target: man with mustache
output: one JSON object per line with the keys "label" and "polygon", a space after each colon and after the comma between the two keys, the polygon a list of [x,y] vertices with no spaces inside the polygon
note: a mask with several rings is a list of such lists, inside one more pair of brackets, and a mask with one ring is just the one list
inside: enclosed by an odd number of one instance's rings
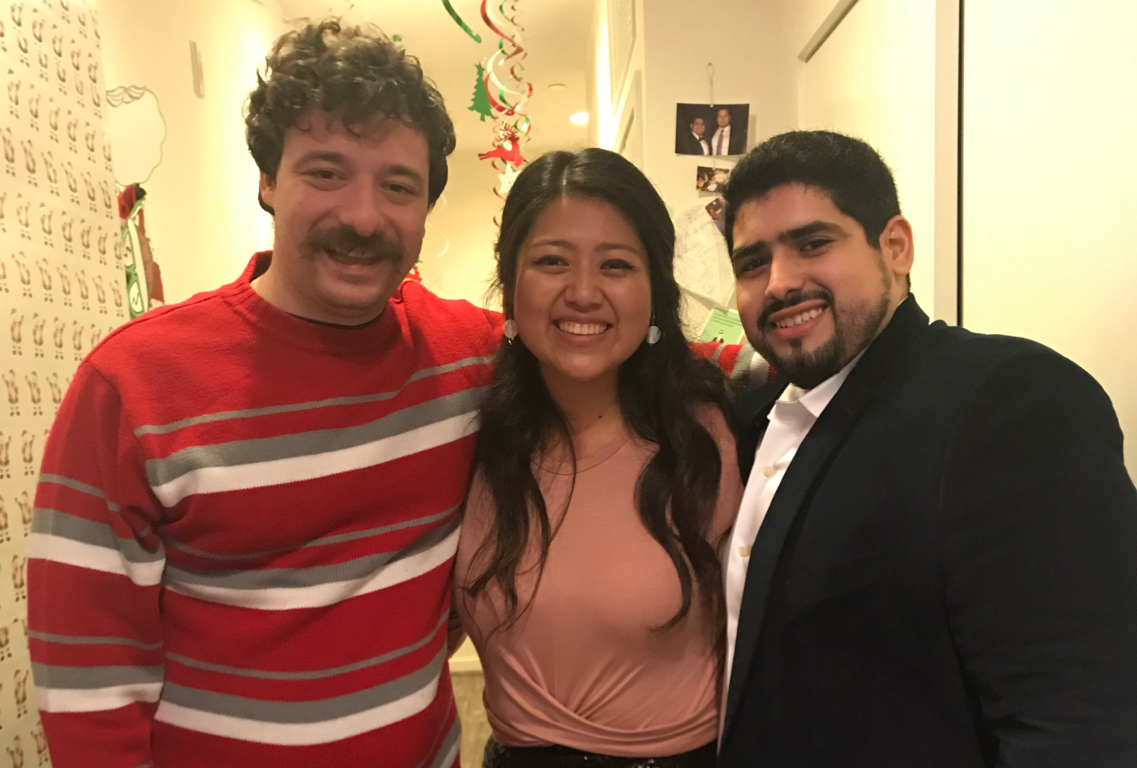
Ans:
{"label": "man with mustache", "polygon": [[828,132],[792,132],[767,140],[735,166],[726,195],[726,230],[736,275],[739,312],[749,340],[780,372],[778,379],[740,399],[739,453],[742,475],[749,478],[727,555],[728,681],[719,766],[870,766],[874,768],[1067,767],[1100,768],[1137,765],[1137,494],[1123,463],[1121,430],[1107,395],[1087,373],[1055,352],[1024,339],[976,334],[929,320],[908,290],[914,252],[912,228],[901,214],[892,175],[874,150],[859,140]]}
{"label": "man with mustache", "polygon": [[276,43],[250,102],[246,123],[249,148],[261,171],[260,197],[275,220],[274,249],[254,256],[235,283],[152,312],[112,334],[81,364],[51,433],[37,495],[30,572],[29,639],[44,726],[55,768],[248,768],[304,765],[451,768],[458,764],[459,727],[445,659],[450,572],[476,428],[476,412],[500,333],[500,318],[465,302],[441,300],[405,278],[420,252],[428,212],[445,186],[455,135],[442,100],[415,60],[378,34],[325,21],[285,35]]}
{"label": "man with mustache", "polygon": [[[152,312],[110,335],[81,365],[59,412],[43,461],[30,563],[29,638],[43,721],[55,768],[277,768],[281,766],[372,766],[384,768],[455,768],[461,736],[446,663],[450,579],[481,398],[500,339],[502,317],[462,301],[443,301],[416,283],[402,282],[419,256],[428,212],[444,189],[455,136],[441,97],[414,60],[379,33],[326,20],[278,39],[248,106],[246,140],[260,171],[260,204],[275,217],[274,250],[254,255],[241,277],[228,286]],[[752,349],[708,348],[725,372],[766,371]]]}

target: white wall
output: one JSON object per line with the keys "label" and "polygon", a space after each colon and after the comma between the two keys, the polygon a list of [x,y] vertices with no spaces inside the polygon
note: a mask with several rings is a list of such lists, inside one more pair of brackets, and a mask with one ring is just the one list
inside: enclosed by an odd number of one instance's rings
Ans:
{"label": "white wall", "polygon": [[913,290],[927,312],[934,313],[935,171],[935,47],[936,25],[934,0],[859,0],[809,62],[800,64],[799,97],[799,127],[803,129],[826,129],[856,136],[874,146],[893,170],[903,214],[912,222],[917,254],[912,273]]}
{"label": "white wall", "polygon": [[[258,173],[245,145],[242,107],[272,42],[284,29],[280,10],[275,0],[162,0],[97,0],[107,89],[125,85],[144,85],[156,94],[168,128],[161,162],[147,184],[146,221],[156,260],[161,265],[167,303],[234,281],[254,251],[272,247],[271,218],[259,208],[256,199]],[[199,99],[194,93],[188,41],[196,40],[202,57],[205,98]],[[130,151],[128,147],[115,147],[116,154]]]}
{"label": "white wall", "polygon": [[448,159],[449,181],[445,192],[427,219],[428,227],[421,254],[420,274],[426,287],[443,298],[464,299],[477,305],[500,308],[500,301],[487,293],[496,264],[493,250],[499,230],[495,222],[495,215],[499,221],[502,204],[492,192],[498,181],[498,175],[488,161],[479,160],[473,151],[457,151]]}
{"label": "white wall", "polygon": [[[750,103],[750,145],[796,126],[795,65],[781,4],[772,0],[721,0],[694,11],[690,3],[673,0],[646,0],[641,30],[644,40],[643,102],[644,170],[673,211],[681,211],[702,201],[694,186],[696,166],[706,164],[706,159],[676,154],[674,133],[676,102],[709,103],[710,93],[706,64],[712,63],[715,69],[714,92],[715,103]],[[718,160],[727,166],[735,161]]]}
{"label": "white wall", "polygon": [[1127,438],[1127,466],[1137,476],[1137,304],[1132,296],[1137,283],[1137,248],[1131,227],[1137,208],[1137,149],[1137,51],[1131,41],[1137,25],[1137,4],[1102,0],[1068,0],[1040,5],[1022,0],[991,0],[966,5],[964,37],[964,188],[963,192],[964,324],[975,331],[1029,336],[1073,359],[1097,378],[1112,398]]}

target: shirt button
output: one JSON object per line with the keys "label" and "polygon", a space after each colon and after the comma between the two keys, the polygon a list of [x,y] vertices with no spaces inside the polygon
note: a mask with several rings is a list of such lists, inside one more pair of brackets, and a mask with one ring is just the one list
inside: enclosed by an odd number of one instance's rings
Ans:
{"label": "shirt button", "polygon": [[770,478],[775,474],[775,470],[773,466],[767,466],[763,468],[762,473],[766,478]]}
{"label": "shirt button", "polygon": [[739,549],[739,555],[743,558],[749,557],[752,548],[748,545],[742,545]]}

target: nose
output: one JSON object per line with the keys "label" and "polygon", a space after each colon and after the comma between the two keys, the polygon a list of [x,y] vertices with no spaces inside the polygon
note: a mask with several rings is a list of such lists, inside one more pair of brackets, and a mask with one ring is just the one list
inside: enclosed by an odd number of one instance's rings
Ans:
{"label": "nose", "polygon": [[802,290],[805,286],[805,274],[801,260],[791,254],[775,252],[770,263],[768,280],[765,293],[768,299],[782,299],[790,293]]}
{"label": "nose", "polygon": [[347,186],[341,191],[342,197],[339,208],[341,223],[351,226],[359,235],[366,236],[374,234],[383,228],[385,219],[384,207],[386,202],[381,192],[368,180],[359,179],[356,183]]}
{"label": "nose", "polygon": [[602,303],[602,299],[599,278],[594,272],[585,265],[576,265],[568,272],[568,281],[565,292],[565,302],[576,310],[587,310],[594,309]]}

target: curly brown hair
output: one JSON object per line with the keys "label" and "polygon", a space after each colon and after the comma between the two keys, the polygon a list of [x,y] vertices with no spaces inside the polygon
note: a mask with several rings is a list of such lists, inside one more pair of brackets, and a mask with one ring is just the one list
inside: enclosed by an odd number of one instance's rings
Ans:
{"label": "curly brown hair", "polygon": [[273,182],[280,164],[286,132],[312,109],[341,114],[345,128],[357,137],[377,115],[400,120],[425,135],[429,150],[428,201],[433,206],[444,189],[448,179],[447,157],[455,148],[455,133],[439,90],[425,78],[420,63],[373,26],[343,26],[337,19],[328,19],[280,36],[267,57],[264,76],[258,71],[258,85],[249,97],[246,121],[246,143],[260,170]]}

